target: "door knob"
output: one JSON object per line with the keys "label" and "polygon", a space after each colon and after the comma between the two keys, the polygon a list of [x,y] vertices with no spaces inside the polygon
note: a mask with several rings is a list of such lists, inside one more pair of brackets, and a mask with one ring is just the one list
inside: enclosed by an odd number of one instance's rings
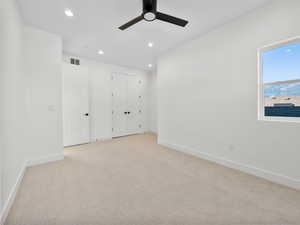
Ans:
{"label": "door knob", "polygon": [[124,112],[124,114],[127,114],[127,112]]}
{"label": "door knob", "polygon": [[89,116],[89,113],[86,113],[85,116]]}
{"label": "door knob", "polygon": [[129,115],[131,112],[128,112]]}

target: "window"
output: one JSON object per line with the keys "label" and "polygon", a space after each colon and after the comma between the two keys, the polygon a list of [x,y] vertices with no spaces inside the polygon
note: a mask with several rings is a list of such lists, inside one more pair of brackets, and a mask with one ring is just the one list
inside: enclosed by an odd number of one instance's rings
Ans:
{"label": "window", "polygon": [[274,45],[265,47],[259,50],[259,119],[264,120],[295,121],[300,122],[300,38],[291,40],[275,44]]}

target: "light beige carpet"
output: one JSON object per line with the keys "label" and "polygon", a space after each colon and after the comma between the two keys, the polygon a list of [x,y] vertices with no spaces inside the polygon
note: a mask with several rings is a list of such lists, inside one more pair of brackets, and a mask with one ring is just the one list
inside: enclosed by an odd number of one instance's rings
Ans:
{"label": "light beige carpet", "polygon": [[149,135],[138,135],[87,145],[67,148],[65,152],[65,160],[28,169],[15,202],[5,225],[203,225],[269,225],[300,224],[300,192],[230,169],[181,153],[157,145],[155,136]]}

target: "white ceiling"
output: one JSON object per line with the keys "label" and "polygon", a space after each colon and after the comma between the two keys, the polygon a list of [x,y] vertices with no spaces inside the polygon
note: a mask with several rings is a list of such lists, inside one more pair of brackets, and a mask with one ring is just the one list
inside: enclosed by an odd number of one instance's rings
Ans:
{"label": "white ceiling", "polygon": [[[155,64],[155,60],[161,53],[182,43],[185,41],[190,40],[210,30],[269,2],[271,0],[158,0],[158,10],[165,13],[188,20],[189,24],[185,28],[179,27],[160,21],[149,22],[143,21],[137,24],[125,31],[121,31],[117,28],[142,13],[142,0],[19,0],[21,10],[25,23],[47,31],[62,35],[64,52],[109,63],[142,69],[148,69],[147,65],[151,63]],[[64,11],[67,8],[71,9],[75,15],[72,19],[65,16]],[[150,48],[146,45],[150,41],[154,43],[154,47]],[[106,53],[100,56],[97,52],[100,48]]]}

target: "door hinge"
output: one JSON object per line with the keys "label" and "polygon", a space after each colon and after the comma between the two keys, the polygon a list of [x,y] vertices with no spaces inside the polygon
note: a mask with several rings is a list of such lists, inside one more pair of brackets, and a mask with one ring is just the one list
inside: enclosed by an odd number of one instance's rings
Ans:
{"label": "door hinge", "polygon": [[114,114],[114,111],[112,111],[112,114]]}
{"label": "door hinge", "polygon": [[112,95],[113,96],[114,96],[113,92]]}
{"label": "door hinge", "polygon": [[112,133],[114,130],[114,128],[112,128]]}

